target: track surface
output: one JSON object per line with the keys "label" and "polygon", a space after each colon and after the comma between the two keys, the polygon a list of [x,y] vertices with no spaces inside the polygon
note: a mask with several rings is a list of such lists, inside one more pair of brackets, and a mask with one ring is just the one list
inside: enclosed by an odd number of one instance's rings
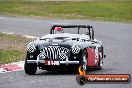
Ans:
{"label": "track surface", "polygon": [[[49,33],[50,26],[55,23],[74,24],[86,24],[93,25],[93,26],[95,30],[95,38],[99,39],[100,40],[104,43],[105,51],[107,57],[104,61],[104,66],[102,70],[90,71],[88,73],[104,74],[108,73],[109,74],[114,74],[119,73],[128,74],[132,75],[132,64],[131,66],[132,60],[132,24],[119,23],[109,22],[101,22],[82,20],[39,20],[26,18],[24,19],[20,18],[4,17],[0,17],[0,32],[14,32],[18,34],[24,34],[28,35],[37,36],[39,37],[47,33]],[[87,84],[83,86],[79,86],[76,81],[76,74],[68,72],[46,72],[48,71],[37,70],[37,75],[31,76],[26,75],[23,71],[14,72],[2,74],[0,74],[0,88],[48,88],[76,88],[80,87],[87,88],[132,88],[132,83],[128,84]]]}

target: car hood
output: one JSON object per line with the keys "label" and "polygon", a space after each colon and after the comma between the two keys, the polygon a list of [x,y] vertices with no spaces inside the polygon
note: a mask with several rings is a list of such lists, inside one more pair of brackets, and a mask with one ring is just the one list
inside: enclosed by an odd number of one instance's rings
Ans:
{"label": "car hood", "polygon": [[79,42],[72,41],[68,41],[56,40],[38,40],[34,41],[28,44],[34,44],[34,45],[39,47],[39,48],[43,47],[54,46],[58,46],[69,47],[69,48],[73,46],[74,44],[78,44]]}
{"label": "car hood", "polygon": [[[29,43],[29,45],[32,44],[39,47],[39,48],[43,47],[54,46],[62,46],[69,47],[69,48],[75,45],[77,45],[81,47],[86,47],[84,46],[88,45],[88,41],[87,43],[77,40],[80,39],[89,39],[87,35],[74,34],[64,33],[62,34],[50,34],[46,35],[41,38]],[[59,39],[57,38],[62,38],[62,37],[65,39]]]}

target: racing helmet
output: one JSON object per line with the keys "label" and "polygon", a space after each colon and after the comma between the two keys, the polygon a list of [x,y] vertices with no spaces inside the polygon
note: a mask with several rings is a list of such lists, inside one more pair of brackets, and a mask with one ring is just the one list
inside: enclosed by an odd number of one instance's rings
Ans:
{"label": "racing helmet", "polygon": [[63,33],[64,32],[62,28],[63,27],[55,27],[54,32],[55,33]]}

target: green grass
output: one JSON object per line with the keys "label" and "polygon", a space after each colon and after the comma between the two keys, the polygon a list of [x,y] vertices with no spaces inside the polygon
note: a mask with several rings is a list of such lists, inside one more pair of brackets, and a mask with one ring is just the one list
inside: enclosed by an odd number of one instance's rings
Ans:
{"label": "green grass", "polygon": [[29,41],[31,41],[31,39],[26,38],[19,35],[15,35],[9,34],[0,33],[0,64],[10,63],[13,62],[23,60],[25,59],[26,51],[26,47]]}
{"label": "green grass", "polygon": [[4,0],[0,1],[0,14],[2,15],[19,16],[29,16],[33,17],[50,18],[55,18],[72,19],[89,19],[96,20],[113,21],[128,22],[132,22],[132,0],[96,0],[89,2],[77,1],[79,2],[64,2],[56,1],[52,2],[40,1],[22,0],[15,0],[11,1],[9,0],[3,1]]}
{"label": "green grass", "polygon": [[4,50],[0,50],[0,64],[9,63],[21,60],[23,60],[25,54],[21,51],[17,50],[6,50],[8,51]]}

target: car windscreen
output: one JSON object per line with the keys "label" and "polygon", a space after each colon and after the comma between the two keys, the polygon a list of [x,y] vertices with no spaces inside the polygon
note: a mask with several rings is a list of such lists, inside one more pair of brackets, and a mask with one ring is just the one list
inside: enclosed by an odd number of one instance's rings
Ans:
{"label": "car windscreen", "polygon": [[[63,28],[64,33],[67,33],[78,34],[78,29],[76,28]],[[79,30],[79,34],[86,34],[88,32],[88,28],[80,28]]]}

